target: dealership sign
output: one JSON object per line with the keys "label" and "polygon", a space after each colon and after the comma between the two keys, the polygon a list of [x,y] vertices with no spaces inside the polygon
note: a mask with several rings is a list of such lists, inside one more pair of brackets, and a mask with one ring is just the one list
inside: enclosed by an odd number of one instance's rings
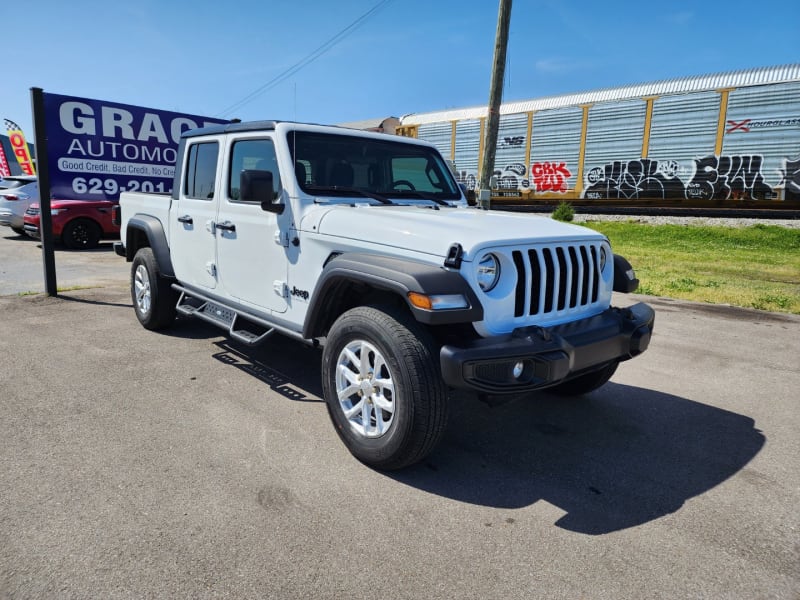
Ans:
{"label": "dealership sign", "polygon": [[184,131],[229,121],[104,101],[44,93],[45,124],[51,197],[60,199],[117,200],[122,191],[136,191],[166,193],[171,192],[180,137]]}

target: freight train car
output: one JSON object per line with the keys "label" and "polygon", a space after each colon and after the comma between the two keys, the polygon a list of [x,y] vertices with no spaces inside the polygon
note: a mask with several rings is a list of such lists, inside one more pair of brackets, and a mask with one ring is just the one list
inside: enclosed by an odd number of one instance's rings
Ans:
{"label": "freight train car", "polygon": [[[795,64],[671,80],[502,104],[494,172],[493,201],[508,203],[551,203],[643,205],[722,206],[800,209],[800,64]],[[483,153],[487,106],[407,115],[402,118],[396,133],[430,141],[455,163],[459,180],[474,190]]]}

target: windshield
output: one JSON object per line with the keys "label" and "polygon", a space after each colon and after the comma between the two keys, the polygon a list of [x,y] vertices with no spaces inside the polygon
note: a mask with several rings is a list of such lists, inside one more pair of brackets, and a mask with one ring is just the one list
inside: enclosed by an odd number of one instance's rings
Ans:
{"label": "windshield", "polygon": [[461,199],[461,192],[447,166],[437,151],[428,147],[396,141],[387,136],[387,140],[336,134],[296,131],[288,134],[287,139],[293,156],[297,178],[301,188],[309,194],[328,196],[349,196],[358,195],[365,198],[414,201],[429,200],[439,203],[443,201],[457,201]]}

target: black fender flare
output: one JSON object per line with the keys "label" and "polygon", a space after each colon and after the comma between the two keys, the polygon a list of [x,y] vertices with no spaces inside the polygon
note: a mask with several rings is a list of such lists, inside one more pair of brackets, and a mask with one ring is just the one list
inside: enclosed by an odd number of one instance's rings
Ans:
{"label": "black fender flare", "polygon": [[617,254],[613,254],[614,272],[613,291],[623,293],[631,293],[638,289],[639,281],[635,276],[634,270],[630,263],[625,258]]}
{"label": "black fender flare", "polygon": [[171,261],[170,251],[165,230],[161,221],[152,215],[136,214],[128,220],[125,239],[126,260],[130,262],[143,244],[136,245],[137,232],[142,232],[146,237],[155,257],[160,273],[164,276],[174,278],[174,270]]}
{"label": "black fender flare", "polygon": [[[478,298],[465,279],[456,271],[422,262],[394,257],[360,253],[347,253],[334,256],[325,265],[313,291],[303,327],[303,337],[308,339],[323,336],[331,298],[341,287],[355,282],[395,294],[403,299],[417,321],[430,325],[437,325],[475,322],[483,319],[483,308]],[[466,298],[468,307],[435,311],[422,309],[413,305],[408,298],[409,291],[427,295],[450,294],[461,294]]]}

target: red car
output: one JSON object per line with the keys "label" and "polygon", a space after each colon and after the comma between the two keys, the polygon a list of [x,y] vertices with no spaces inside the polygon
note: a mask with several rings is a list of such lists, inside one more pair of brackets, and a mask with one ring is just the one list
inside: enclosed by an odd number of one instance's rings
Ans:
{"label": "red car", "polygon": [[[51,200],[51,210],[53,235],[55,239],[60,239],[66,248],[75,249],[88,249],[97,247],[100,239],[118,239],[120,228],[112,223],[112,208],[118,203],[105,200],[97,201],[75,200]],[[24,215],[24,230],[26,234],[37,239],[41,239],[40,224],[40,208],[38,203],[33,203]]]}

